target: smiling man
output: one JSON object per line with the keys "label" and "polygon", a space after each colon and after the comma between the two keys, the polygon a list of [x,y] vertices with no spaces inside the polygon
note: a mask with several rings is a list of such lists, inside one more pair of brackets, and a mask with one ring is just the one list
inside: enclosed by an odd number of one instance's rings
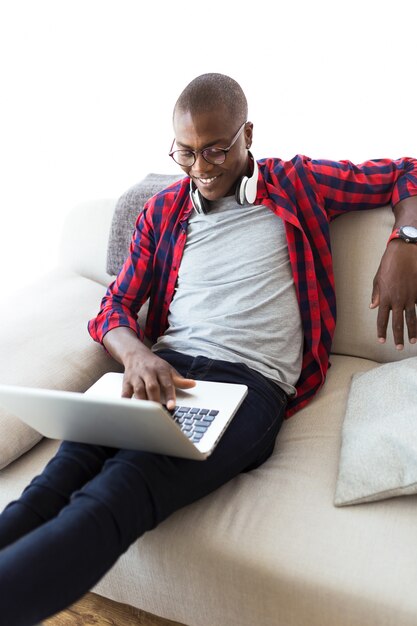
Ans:
{"label": "smiling man", "polygon": [[[33,623],[65,607],[89,590],[137,538],[180,508],[213,491],[239,473],[261,465],[270,455],[283,420],[308,403],[325,381],[335,322],[335,299],[329,236],[329,220],[347,211],[370,209],[392,202],[396,222],[374,282],[371,306],[378,307],[377,336],[383,343],[391,314],[396,347],[403,348],[405,318],[409,341],[416,343],[417,259],[417,160],[409,159],[369,161],[361,165],[312,159],[299,155],[287,162],[274,158],[256,161],[250,151],[254,126],[247,119],[247,103],[241,87],[232,79],[220,74],[205,74],[192,81],[181,94],[174,109],[174,138],[170,154],[187,176],[149,200],[137,221],[128,258],[116,280],[108,288],[97,316],[89,324],[89,331],[124,367],[123,396],[165,401],[171,409],[175,404],[175,388],[192,388],[196,379],[247,384],[249,393],[214,452],[205,463],[148,453],[65,442],[40,476],[36,477],[17,501],[10,504],[0,517],[0,615],[8,626]],[[149,310],[145,329],[138,326],[137,312],[149,298]],[[145,336],[153,343],[151,350],[142,342]]]}

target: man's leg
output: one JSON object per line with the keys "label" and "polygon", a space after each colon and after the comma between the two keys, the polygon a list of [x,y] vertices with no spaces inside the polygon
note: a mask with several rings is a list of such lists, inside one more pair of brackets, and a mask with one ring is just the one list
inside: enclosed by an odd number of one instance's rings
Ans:
{"label": "man's leg", "polygon": [[285,405],[285,395],[258,375],[252,376],[249,369],[204,359],[187,357],[187,367],[174,359],[173,365],[183,373],[207,380],[220,380],[231,382],[245,382],[250,388],[248,395],[212,456],[205,462],[192,461],[159,455],[130,451],[119,451],[103,465],[103,470],[75,495],[58,516],[0,552],[0,612],[9,626],[28,624],[45,617],[63,608],[81,596],[97,582],[136,538],[156,525],[174,511],[206,495],[237,474],[261,463],[272,450],[276,435],[282,422]]}
{"label": "man's leg", "polygon": [[0,550],[57,515],[61,509],[69,503],[71,495],[79,489],[100,472],[105,461],[116,453],[118,449],[67,442],[63,442],[55,456],[48,463],[41,474],[35,477],[25,489],[19,499],[8,504],[0,516]]}

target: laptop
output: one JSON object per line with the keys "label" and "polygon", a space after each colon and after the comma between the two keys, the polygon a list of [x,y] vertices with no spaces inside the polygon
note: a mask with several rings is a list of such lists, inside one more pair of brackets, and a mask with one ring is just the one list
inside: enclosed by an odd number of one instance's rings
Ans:
{"label": "laptop", "polygon": [[173,412],[168,411],[161,403],[147,400],[121,398],[123,373],[107,373],[84,393],[5,385],[0,385],[0,404],[47,438],[95,444],[125,449],[132,449],[148,451],[197,460],[204,460],[212,453],[221,437],[246,395],[247,389],[246,385],[204,381],[196,381],[196,386],[187,390],[176,389],[176,406]]}

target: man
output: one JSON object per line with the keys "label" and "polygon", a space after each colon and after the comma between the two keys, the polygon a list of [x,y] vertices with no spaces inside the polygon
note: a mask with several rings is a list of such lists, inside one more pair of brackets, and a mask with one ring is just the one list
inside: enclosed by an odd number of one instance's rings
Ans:
{"label": "man", "polygon": [[[391,311],[396,347],[403,348],[404,316],[410,342],[416,343],[417,246],[403,241],[417,236],[417,160],[376,161],[357,166],[344,162],[314,161],[301,155],[288,162],[268,158],[257,163],[250,153],[254,125],[247,121],[247,101],[239,85],[229,77],[212,73],[193,80],[180,95],[174,110],[174,140],[170,154],[188,176],[151,199],[138,219],[128,259],[104,297],[99,315],[89,323],[90,334],[124,365],[123,396],[165,401],[170,409],[175,405],[175,388],[190,388],[198,378],[247,384],[248,395],[212,456],[204,463],[146,453],[64,442],[41,476],[35,478],[18,501],[10,504],[0,517],[0,615],[9,626],[33,623],[67,606],[91,588],[135,539],[179,508],[201,498],[238,474],[262,464],[271,453],[283,419],[306,404],[324,382],[335,323],[335,303],[329,239],[329,220],[346,211],[372,208],[393,202],[396,227],[385,252],[374,283],[371,307],[378,307],[377,335],[384,342]],[[149,297],[150,307],[145,330],[137,326],[137,311]],[[150,350],[141,342],[146,335],[154,344]]]}
{"label": "man", "polygon": [[[215,251],[221,257],[212,259],[209,245],[200,248],[202,257],[191,257],[197,231],[213,241],[220,236],[242,259],[247,258],[256,243],[252,222],[248,226],[247,213],[254,215],[253,207],[240,208],[233,196],[241,176],[250,176],[252,165],[249,151],[252,141],[253,124],[246,122],[247,106],[244,94],[235,82],[221,75],[203,75],[191,83],[179,98],[174,111],[175,140],[171,154],[190,178],[201,196],[213,205],[207,217],[200,218],[188,198],[189,180],[185,179],[149,203],[138,223],[131,257],[105,298],[99,316],[90,325],[90,333],[125,365],[124,395],[159,400],[161,389],[174,404],[176,384],[190,384],[179,380],[169,367],[155,356],[161,347],[182,347],[189,353],[191,340],[193,352],[214,357],[219,354],[240,362],[245,341],[261,343],[262,350],[276,350],[270,357],[275,364],[261,362],[261,372],[280,382],[278,374],[288,350],[295,352],[302,347],[301,329],[288,327],[293,321],[288,311],[276,306],[269,311],[267,335],[279,334],[281,345],[268,346],[268,336],[259,339],[263,322],[252,313],[245,316],[245,324],[254,331],[242,340],[240,336],[229,350],[219,349],[223,338],[214,332],[212,323],[213,293],[197,292],[199,281],[184,293],[180,264],[191,258],[198,263],[201,274],[206,274],[208,263],[217,266],[226,283],[230,268],[221,261],[226,250]],[[266,229],[259,229],[258,236],[266,243],[270,228],[281,229],[280,236],[269,244],[288,248],[286,261],[291,263],[298,303],[285,301],[295,318],[301,315],[304,332],[304,364],[293,407],[301,407],[324,381],[335,320],[335,306],[328,229],[328,222],[340,213],[380,206],[392,201],[396,217],[395,230],[404,225],[417,226],[417,181],[417,162],[411,159],[371,162],[358,167],[346,162],[334,163],[297,157],[288,163],[269,158],[261,163],[254,205],[263,205],[267,210],[255,212],[255,225],[260,214]],[[417,249],[398,238],[388,246],[375,280],[371,307],[379,307],[377,327],[379,341],[384,341],[391,309],[395,343],[400,350],[403,346],[403,319],[405,314],[410,342],[415,343],[417,335],[415,304],[417,296]],[[151,308],[145,334],[157,343],[153,354],[142,344],[143,330],[137,327],[136,312],[150,294]],[[225,209],[216,205],[220,200],[233,218],[228,239],[220,225],[213,236],[202,223],[212,222]],[[178,312],[188,315],[187,323],[204,323],[215,344],[178,327],[185,319],[178,320]],[[228,302],[222,315],[227,316],[229,331],[245,311],[236,309],[236,302]],[[156,227],[164,246],[151,256],[148,250]],[[265,356],[259,354],[243,355],[248,364]],[[293,354],[293,380],[298,380],[297,355]],[[156,257],[158,285],[150,267]],[[220,151],[220,160],[210,152],[228,146],[228,152]],[[280,313],[281,331],[272,327]],[[200,306],[200,318],[195,320],[194,308]],[[225,331],[219,322],[215,331]],[[246,293],[247,298],[261,295]],[[252,252],[252,264],[258,258]],[[219,284],[214,297],[219,298]],[[162,214],[167,216],[162,225]]]}

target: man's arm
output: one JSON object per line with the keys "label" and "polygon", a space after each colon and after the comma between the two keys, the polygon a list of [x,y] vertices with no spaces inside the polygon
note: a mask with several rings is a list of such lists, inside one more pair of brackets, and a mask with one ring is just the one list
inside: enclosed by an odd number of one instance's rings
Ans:
{"label": "man's arm", "polygon": [[[316,189],[324,201],[324,207],[330,219],[351,210],[365,210],[382,206],[391,203],[394,211],[396,228],[402,225],[412,225],[417,227],[417,159],[404,158],[396,160],[382,159],[355,165],[348,161],[306,160],[306,164],[314,178]],[[403,241],[391,241],[387,247],[374,280],[370,308],[379,307],[377,322],[377,337],[381,343],[385,342],[390,312],[392,311],[392,323],[395,345],[401,350],[404,345],[404,317],[405,317],[410,343],[416,343],[417,335],[415,306],[417,299],[417,244],[408,244]]]}
{"label": "man's arm", "polygon": [[135,229],[130,243],[129,254],[115,281],[110,284],[102,300],[99,313],[88,322],[88,331],[93,339],[102,344],[104,336],[114,328],[123,327],[129,328],[142,340],[144,336],[143,329],[139,327],[137,315],[140,309],[146,301],[150,292],[153,274],[153,257],[155,246],[153,236],[152,222],[147,215],[147,204],[144,209],[137,219]]}
{"label": "man's arm", "polygon": [[190,388],[196,384],[193,380],[183,378],[176,370],[146,347],[142,341],[144,334],[138,323],[137,316],[139,310],[148,297],[154,280],[153,267],[155,244],[151,217],[148,214],[148,202],[137,221],[130,247],[130,253],[116,279],[109,287],[102,301],[98,315],[89,322],[88,329],[93,339],[103,345],[112,356],[124,366],[122,396],[165,402],[169,410],[175,406],[175,386],[182,388]]}
{"label": "man's arm", "polygon": [[[415,344],[417,340],[417,324],[415,307],[417,300],[417,243],[407,243],[400,239],[395,239],[388,244],[374,280],[370,308],[374,309],[379,307],[377,319],[377,331],[378,341],[382,343],[386,342],[386,334],[390,312],[392,312],[392,325],[395,345],[399,351],[404,348],[404,316],[406,324],[410,343]],[[417,196],[404,199],[394,206],[395,228],[406,225],[411,225],[417,227]]]}

